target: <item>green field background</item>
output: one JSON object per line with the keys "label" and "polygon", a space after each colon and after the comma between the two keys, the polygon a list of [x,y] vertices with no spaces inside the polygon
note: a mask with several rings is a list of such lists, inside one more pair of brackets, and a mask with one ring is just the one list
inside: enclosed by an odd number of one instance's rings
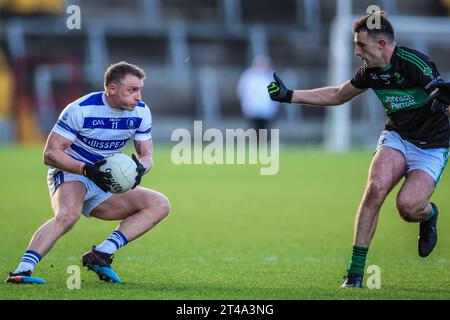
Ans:
{"label": "green field background", "polygon": [[377,232],[369,252],[367,265],[379,265],[381,272],[381,290],[345,290],[339,288],[351,255],[354,215],[362,195],[371,158],[371,151],[354,151],[341,155],[331,154],[319,149],[306,149],[293,146],[281,148],[279,174],[272,176],[260,176],[260,165],[173,165],[170,158],[170,146],[155,146],[154,170],[142,180],[144,186],[160,191],[168,196],[173,208],[171,214],[153,230],[116,253],[113,268],[122,279],[122,284],[101,283],[92,272],[82,269],[81,290],[71,290],[66,287],[68,265],[81,265],[79,257],[94,244],[100,244],[115,228],[118,223],[82,218],[72,231],[63,237],[39,265],[33,274],[46,279],[47,285],[13,285],[2,282],[9,272],[15,269],[34,231],[52,216],[46,182],[46,168],[41,159],[42,147],[0,147],[0,233],[1,237],[0,256],[0,299],[309,299],[450,299],[450,218],[450,175],[446,171],[432,199],[441,209],[438,246],[427,259],[420,258],[417,253],[418,224],[409,224],[401,220],[394,207],[396,188],[382,207]]}

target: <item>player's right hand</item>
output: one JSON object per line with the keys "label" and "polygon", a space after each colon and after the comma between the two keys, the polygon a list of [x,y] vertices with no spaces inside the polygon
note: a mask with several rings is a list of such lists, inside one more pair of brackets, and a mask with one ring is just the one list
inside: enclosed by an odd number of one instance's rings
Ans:
{"label": "player's right hand", "polygon": [[429,87],[434,90],[429,96],[426,100],[426,102],[432,101],[431,108],[432,112],[443,112],[447,114],[450,103],[450,82],[436,82]]}
{"label": "player's right hand", "polygon": [[273,75],[275,81],[270,83],[267,87],[269,95],[272,100],[282,102],[291,103],[292,100],[293,90],[288,89],[282,81],[277,75],[275,72]]}
{"label": "player's right hand", "polygon": [[100,170],[100,166],[106,163],[106,159],[105,159],[97,161],[93,164],[89,164],[87,163],[83,166],[82,173],[83,175],[93,181],[99,188],[105,192],[106,192],[110,191],[111,181],[108,174]]}
{"label": "player's right hand", "polygon": [[437,97],[437,99],[441,101],[443,103],[449,105],[450,103],[450,82],[441,82],[433,85],[432,88],[439,89],[439,93]]}
{"label": "player's right hand", "polygon": [[438,98],[434,99],[431,106],[431,110],[433,113],[438,112],[448,113],[448,109],[450,105],[450,104],[442,103]]}

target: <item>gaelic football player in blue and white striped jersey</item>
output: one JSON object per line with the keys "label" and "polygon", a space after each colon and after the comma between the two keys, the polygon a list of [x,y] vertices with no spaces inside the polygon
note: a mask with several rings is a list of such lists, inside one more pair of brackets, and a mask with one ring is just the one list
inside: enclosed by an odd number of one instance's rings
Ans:
{"label": "gaelic football player in blue and white striped jersey", "polygon": [[[152,120],[149,107],[141,99],[141,93],[146,75],[142,69],[137,66],[124,62],[120,62],[111,66],[106,70],[104,80],[105,91],[90,93],[69,104],[62,112],[47,140],[44,152],[44,162],[49,166],[48,183],[54,216],[36,231],[17,269],[9,275],[6,281],[12,283],[45,283],[44,279],[33,277],[32,273],[39,262],[51,249],[59,238],[69,231],[75,224],[82,214],[104,220],[117,220],[121,221],[118,227],[106,240],[83,255],[82,264],[97,274],[101,280],[109,282],[122,282],[111,268],[112,257],[114,253],[129,242],[136,239],[151,229],[167,216],[170,210],[169,200],[161,193],[139,186],[142,176],[152,169],[152,151],[153,147],[151,134]],[[106,162],[105,158],[122,151],[130,139],[134,141],[137,157],[133,155],[138,173],[133,189],[121,194],[108,193],[110,181],[98,168]]]}

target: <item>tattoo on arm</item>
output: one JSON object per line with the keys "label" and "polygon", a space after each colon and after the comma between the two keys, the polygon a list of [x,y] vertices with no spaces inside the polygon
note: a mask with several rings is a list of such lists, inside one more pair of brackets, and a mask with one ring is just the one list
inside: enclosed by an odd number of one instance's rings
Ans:
{"label": "tattoo on arm", "polygon": [[140,155],[141,157],[142,151],[141,143],[138,141],[134,141],[134,145],[137,153],[139,157]]}
{"label": "tattoo on arm", "polygon": [[153,165],[152,156],[152,142],[150,141],[136,141],[135,139],[134,144],[137,155],[137,157],[146,169],[146,173],[147,172],[151,169]]}

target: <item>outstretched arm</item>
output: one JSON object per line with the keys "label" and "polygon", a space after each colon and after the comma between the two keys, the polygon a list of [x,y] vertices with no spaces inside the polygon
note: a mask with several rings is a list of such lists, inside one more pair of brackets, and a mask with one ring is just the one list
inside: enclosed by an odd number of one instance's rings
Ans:
{"label": "outstretched arm", "polygon": [[297,90],[293,91],[292,103],[316,106],[334,106],[344,104],[365,91],[361,89],[355,88],[349,80],[343,84],[339,86],[318,88],[319,89],[303,90]]}
{"label": "outstretched arm", "polygon": [[359,89],[353,86],[350,81],[348,81],[339,86],[318,88],[309,90],[291,90],[287,88],[278,76],[274,74],[275,81],[268,85],[268,89],[271,99],[277,101],[314,106],[333,106],[342,104],[352,99],[358,95],[366,91],[365,89]]}

